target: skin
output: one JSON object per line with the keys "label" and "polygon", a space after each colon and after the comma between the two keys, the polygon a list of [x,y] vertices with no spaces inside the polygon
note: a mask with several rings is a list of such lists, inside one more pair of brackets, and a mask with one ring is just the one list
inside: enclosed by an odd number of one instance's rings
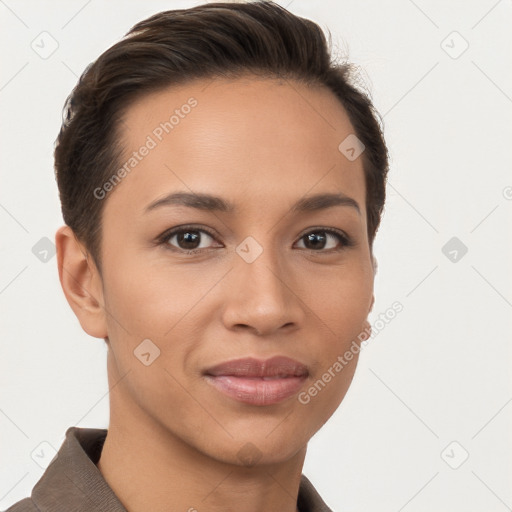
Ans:
{"label": "skin", "polygon": [[[357,355],[306,405],[294,396],[274,405],[260,406],[240,403],[219,392],[204,380],[204,369],[231,359],[250,356],[262,359],[282,354],[308,365],[310,374],[300,391],[309,389],[368,326],[367,316],[373,304],[374,272],[367,234],[365,188],[362,158],[350,162],[338,149],[338,144],[354,131],[341,104],[330,91],[293,82],[247,77],[229,80],[198,81],[145,96],[129,107],[124,118],[122,137],[127,158],[172,111],[194,97],[198,103],[105,199],[102,229],[102,274],[69,227],[64,226],[56,233],[59,273],[64,292],[84,331],[109,343],[107,363],[110,389],[110,429],[97,467],[129,512],[176,510],[219,511],[258,512],[265,510],[294,512],[308,441],[333,414],[349,389],[357,363]],[[168,206],[144,214],[145,206],[173,191],[215,194],[233,203],[237,213],[204,211],[182,206]],[[296,214],[290,209],[298,199],[321,192],[341,192],[359,203],[360,213],[351,206],[339,206]],[[200,233],[202,252],[192,255],[181,249],[176,236],[160,245],[154,241],[167,230],[188,223],[212,230],[215,238]],[[304,234],[322,232],[320,228],[334,228],[348,234],[355,245],[346,248],[337,237],[327,234],[326,245],[308,246]],[[264,250],[254,262],[248,263],[234,250],[247,236],[252,236]],[[147,367],[133,353],[143,339],[151,339],[161,354]],[[258,461],[249,466],[239,454],[244,446]]]}

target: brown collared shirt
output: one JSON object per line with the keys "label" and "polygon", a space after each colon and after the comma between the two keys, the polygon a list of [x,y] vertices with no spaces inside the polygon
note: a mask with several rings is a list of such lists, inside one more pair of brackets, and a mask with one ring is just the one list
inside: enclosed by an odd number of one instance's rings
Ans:
{"label": "brown collared shirt", "polygon": [[[60,449],[40,479],[33,488],[30,498],[25,498],[12,506],[4,512],[127,512],[122,504],[107,483],[96,465],[99,459],[107,433],[107,429],[100,429],[71,427],[66,430],[66,437]],[[302,474],[297,503],[300,512],[333,512],[323,501],[309,480]]]}

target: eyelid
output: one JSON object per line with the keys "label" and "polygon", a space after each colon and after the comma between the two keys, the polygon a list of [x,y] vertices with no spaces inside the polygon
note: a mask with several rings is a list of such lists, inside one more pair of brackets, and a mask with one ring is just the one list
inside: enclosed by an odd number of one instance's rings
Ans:
{"label": "eyelid", "polygon": [[[157,237],[157,244],[165,244],[175,235],[181,232],[189,230],[203,232],[210,236],[217,243],[223,245],[218,239],[217,234],[208,228],[196,225],[188,224],[176,226],[167,230],[163,233]],[[204,251],[204,249],[196,249],[188,251],[179,248],[173,247],[176,251],[180,252],[181,251],[185,252]]]}
{"label": "eyelid", "polygon": [[342,230],[337,228],[317,226],[313,226],[306,229],[299,237],[297,241],[299,241],[305,236],[309,233],[322,232],[330,234],[340,239],[342,245],[340,249],[323,250],[319,250],[303,249],[316,254],[320,254],[324,253],[327,254],[333,252],[338,252],[346,248],[352,247],[356,245],[352,237]]}

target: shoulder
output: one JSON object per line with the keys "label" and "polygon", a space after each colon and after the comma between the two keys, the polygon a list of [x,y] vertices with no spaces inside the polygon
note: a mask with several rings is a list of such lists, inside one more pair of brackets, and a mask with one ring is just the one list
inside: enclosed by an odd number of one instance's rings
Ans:
{"label": "shoulder", "polygon": [[26,498],[12,505],[11,507],[4,511],[5,512],[39,512],[39,509],[38,509],[30,498]]}
{"label": "shoulder", "polygon": [[323,500],[310,480],[302,473],[297,503],[300,512],[333,512]]}

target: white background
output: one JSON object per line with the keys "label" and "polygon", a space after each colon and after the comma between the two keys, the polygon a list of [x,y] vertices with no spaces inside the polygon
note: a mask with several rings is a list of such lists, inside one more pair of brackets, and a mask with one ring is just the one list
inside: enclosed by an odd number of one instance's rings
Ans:
{"label": "white background", "polygon": [[[377,108],[384,117],[385,134],[392,155],[386,210],[374,248],[379,263],[373,321],[395,301],[400,301],[405,309],[364,348],[354,382],[337,413],[310,442],[304,470],[330,507],[337,511],[403,511],[500,512],[512,509],[512,478],[511,287],[512,146],[512,2],[508,0],[457,1],[395,0],[383,2],[285,0],[278,3],[332,31],[335,48],[349,52],[349,59],[363,68]],[[43,236],[52,240],[62,220],[53,169],[53,144],[60,127],[62,106],[82,70],[138,21],[161,10],[197,6],[197,1],[120,1],[78,0],[55,2],[1,0],[0,4],[1,42],[0,95],[1,120],[0,260],[0,510],[28,495],[43,472],[30,455],[45,440],[58,450],[68,426],[108,427],[108,395],[104,341],[86,336],[65,300],[59,284],[55,256],[44,264],[31,251]],[[46,30],[58,43],[58,49],[44,60],[30,46]],[[464,243],[469,252],[453,263],[441,249],[454,236]],[[444,457],[455,466],[466,451],[470,457],[455,470],[440,455],[453,440]],[[463,37],[470,47],[455,59],[463,47]]]}

